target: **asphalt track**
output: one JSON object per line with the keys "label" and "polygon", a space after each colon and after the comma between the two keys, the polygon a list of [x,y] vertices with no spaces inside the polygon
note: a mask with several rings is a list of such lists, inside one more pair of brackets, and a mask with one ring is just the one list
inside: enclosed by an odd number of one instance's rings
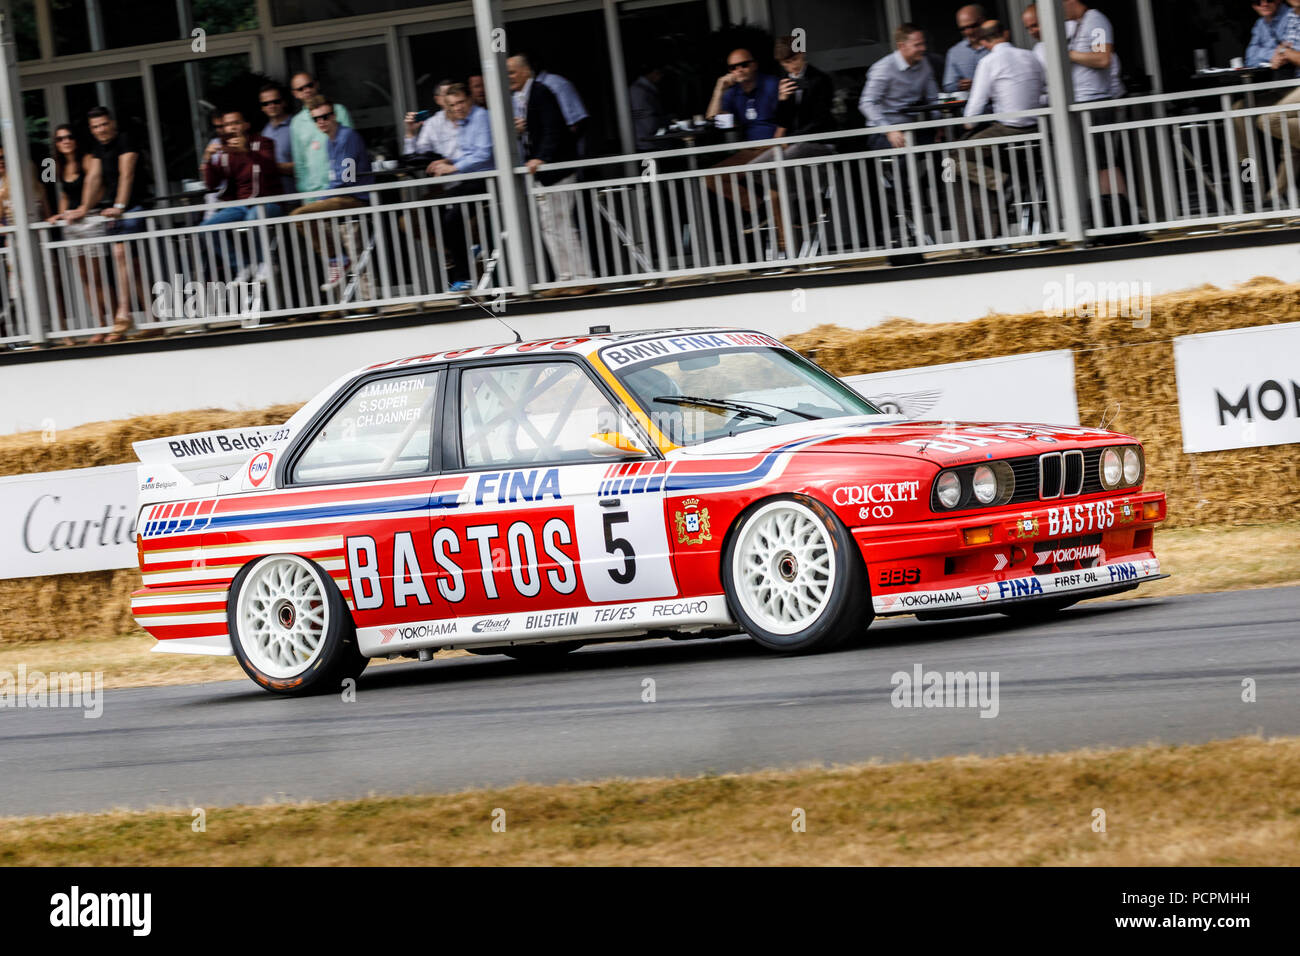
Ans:
{"label": "asphalt track", "polygon": [[[559,664],[531,666],[495,656],[387,666],[363,674],[355,703],[333,696],[308,699],[276,699],[247,682],[107,691],[101,718],[85,719],[78,710],[0,710],[0,813],[7,815],[151,806],[204,807],[288,799],[324,799],[617,776],[684,775],[863,760],[1070,749],[1090,745],[1197,742],[1251,733],[1300,735],[1300,587],[1082,605],[1064,612],[1051,624],[1023,625],[995,616],[951,622],[877,621],[855,647],[832,654],[790,658],[769,655],[745,638],[586,647]],[[890,675],[916,666],[939,671],[997,671],[999,715],[982,719],[978,709],[894,708]],[[1257,702],[1242,702],[1242,679],[1256,681]],[[654,679],[656,702],[642,702],[644,679]]]}

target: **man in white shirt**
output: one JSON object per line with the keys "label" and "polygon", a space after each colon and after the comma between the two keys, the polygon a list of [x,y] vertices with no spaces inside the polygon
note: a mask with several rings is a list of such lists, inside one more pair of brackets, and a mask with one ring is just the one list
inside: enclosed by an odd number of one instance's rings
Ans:
{"label": "man in white shirt", "polygon": [[[987,112],[1002,114],[1038,109],[1046,82],[1043,69],[1035,54],[1010,44],[1009,30],[999,21],[990,19],[983,24],[977,37],[988,52],[977,64],[964,113],[970,120],[966,128],[973,129],[978,118]],[[957,193],[957,220],[959,240],[998,236],[1001,217],[997,211],[1005,201],[1003,185],[1014,160],[1004,147],[994,146],[979,149],[962,149],[967,161],[959,164],[964,177],[972,183],[971,196],[974,218],[973,224],[968,217],[962,190]],[[1033,117],[1019,117],[990,123],[966,138],[964,142],[1019,135],[1034,127],[1038,121]],[[994,165],[992,152],[1003,150],[998,166]]]}
{"label": "man in white shirt", "polygon": [[441,158],[446,159],[453,156],[457,148],[457,128],[447,112],[445,100],[447,91],[456,82],[447,78],[436,85],[434,95],[439,111],[424,121],[418,121],[414,112],[407,113],[405,117],[405,135],[403,149],[404,154],[415,154],[433,153],[438,155],[429,164],[426,171],[434,176],[433,165]]}

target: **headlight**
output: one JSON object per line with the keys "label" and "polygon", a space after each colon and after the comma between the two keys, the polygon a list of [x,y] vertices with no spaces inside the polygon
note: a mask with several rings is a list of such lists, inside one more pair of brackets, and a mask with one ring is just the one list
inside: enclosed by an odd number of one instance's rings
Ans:
{"label": "headlight", "polygon": [[1106,447],[1103,452],[1100,461],[1100,478],[1104,489],[1112,490],[1119,486],[1123,472],[1123,467],[1119,450],[1113,447]]}
{"label": "headlight", "polygon": [[1143,468],[1140,456],[1136,446],[1126,446],[1123,452],[1123,474],[1125,485],[1136,486],[1141,482]]}
{"label": "headlight", "polygon": [[996,476],[992,468],[987,465],[980,465],[974,470],[972,485],[975,498],[982,504],[989,504],[998,496],[998,484]]}
{"label": "headlight", "polygon": [[939,502],[946,508],[955,508],[959,501],[961,494],[961,481],[955,472],[948,471],[941,474],[937,480],[936,489]]}

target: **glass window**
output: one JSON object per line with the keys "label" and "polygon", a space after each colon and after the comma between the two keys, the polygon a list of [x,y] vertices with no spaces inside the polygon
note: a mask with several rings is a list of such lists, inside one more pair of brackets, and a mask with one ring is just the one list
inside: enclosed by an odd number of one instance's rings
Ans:
{"label": "glass window", "polygon": [[318,79],[321,91],[335,103],[346,107],[354,128],[359,132],[368,148],[392,156],[398,155],[397,119],[393,111],[393,101],[387,48],[382,37],[368,37],[344,42],[334,42],[286,49],[287,78],[297,69],[306,69]]}
{"label": "glass window", "polygon": [[36,19],[35,0],[16,0],[12,4],[13,28],[20,61],[39,59],[40,53]]}
{"label": "glass window", "polygon": [[310,482],[400,477],[420,474],[429,470],[433,416],[436,408],[440,372],[425,372],[374,380],[359,388],[319,431],[294,467],[293,482]]}
{"label": "glass window", "polygon": [[466,369],[460,377],[461,439],[464,462],[468,467],[517,466],[536,464],[608,460],[607,456],[594,455],[587,445],[594,434],[621,431],[630,438],[638,433],[624,423],[621,413],[599,390],[582,367],[571,361],[495,365]]}
{"label": "glass window", "polygon": [[257,92],[262,80],[252,72],[248,54],[233,54],[157,65],[153,67],[158,113],[165,120],[161,125],[162,151],[166,166],[167,192],[181,193],[184,181],[198,177],[198,158],[213,134],[210,115],[212,107],[241,109],[256,135],[266,121],[257,105]]}
{"label": "glass window", "polygon": [[755,428],[843,416],[881,414],[875,406],[824,371],[783,348],[705,350],[661,360],[637,362],[615,372],[659,430],[673,443],[683,445],[715,439]]}
{"label": "glass window", "polygon": [[319,0],[271,0],[272,20],[277,26],[388,12],[435,5],[441,2],[454,2],[454,0],[332,0],[324,4]]}

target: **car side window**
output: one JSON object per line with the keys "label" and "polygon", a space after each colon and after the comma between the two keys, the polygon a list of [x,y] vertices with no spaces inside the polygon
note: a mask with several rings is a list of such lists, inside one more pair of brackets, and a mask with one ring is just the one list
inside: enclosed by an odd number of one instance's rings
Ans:
{"label": "car side window", "polygon": [[461,372],[459,401],[462,458],[466,467],[511,467],[536,464],[609,460],[591,452],[588,442],[597,433],[629,430],[619,409],[608,400],[581,365],[570,361],[499,364],[466,368]]}
{"label": "car side window", "polygon": [[361,386],[319,429],[295,464],[292,478],[293,482],[315,482],[399,477],[427,472],[430,466],[431,429],[441,377],[441,371],[427,371],[375,379]]}

